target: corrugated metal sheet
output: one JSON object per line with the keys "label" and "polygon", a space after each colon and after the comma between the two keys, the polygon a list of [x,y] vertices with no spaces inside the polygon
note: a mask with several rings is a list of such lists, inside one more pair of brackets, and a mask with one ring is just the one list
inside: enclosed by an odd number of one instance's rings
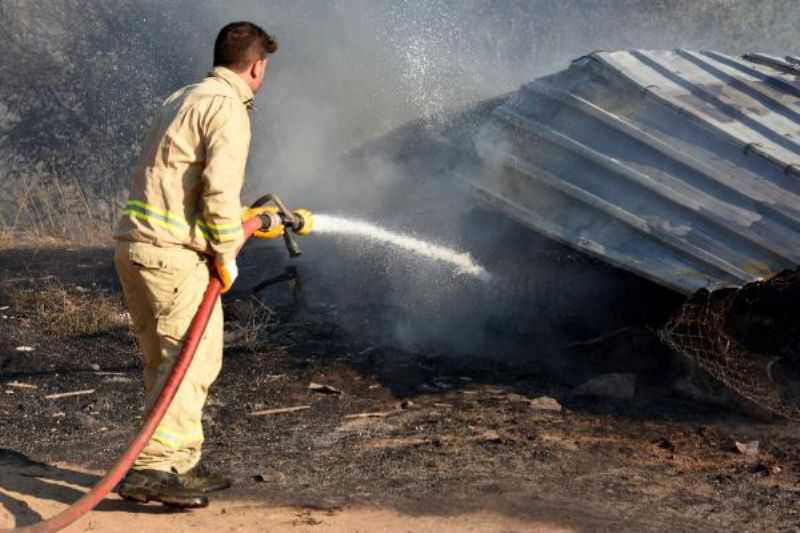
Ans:
{"label": "corrugated metal sheet", "polygon": [[503,170],[472,184],[482,198],[509,215],[543,233],[683,293],[726,286],[738,286],[800,264],[800,60],[753,54],[741,59],[714,52],[637,50],[594,53],[575,61],[568,70],[528,83],[494,111],[482,151],[501,163]]}

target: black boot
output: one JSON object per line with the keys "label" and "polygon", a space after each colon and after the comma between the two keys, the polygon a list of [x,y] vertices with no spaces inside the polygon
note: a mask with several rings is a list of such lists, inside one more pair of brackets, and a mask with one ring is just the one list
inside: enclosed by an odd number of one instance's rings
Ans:
{"label": "black boot", "polygon": [[185,487],[176,474],[153,470],[131,470],[119,485],[117,492],[123,499],[146,503],[150,501],[156,501],[168,506],[182,508],[199,508],[208,506],[208,498],[199,491]]}
{"label": "black boot", "polygon": [[229,479],[218,473],[209,472],[202,463],[198,463],[195,467],[183,474],[179,474],[178,477],[181,483],[185,488],[202,493],[207,493],[227,489],[232,485]]}

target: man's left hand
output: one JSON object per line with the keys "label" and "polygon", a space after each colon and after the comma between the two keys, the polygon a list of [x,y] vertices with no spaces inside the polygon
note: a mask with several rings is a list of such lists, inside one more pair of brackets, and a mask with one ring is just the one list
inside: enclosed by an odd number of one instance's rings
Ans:
{"label": "man's left hand", "polygon": [[222,292],[223,294],[229,291],[238,276],[238,269],[235,258],[226,262],[223,262],[219,255],[215,259],[215,265],[219,278],[223,285]]}

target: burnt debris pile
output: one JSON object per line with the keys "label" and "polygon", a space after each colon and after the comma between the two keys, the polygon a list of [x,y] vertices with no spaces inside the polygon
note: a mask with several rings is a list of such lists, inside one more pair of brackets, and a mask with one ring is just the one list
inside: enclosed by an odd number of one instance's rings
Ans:
{"label": "burnt debris pile", "polygon": [[784,271],[767,280],[750,283],[739,289],[727,288],[711,292],[702,290],[693,295],[670,319],[660,332],[661,339],[678,353],[683,355],[712,378],[736,393],[744,400],[770,412],[795,420],[800,420],[800,327],[793,312],[800,295],[800,269]]}

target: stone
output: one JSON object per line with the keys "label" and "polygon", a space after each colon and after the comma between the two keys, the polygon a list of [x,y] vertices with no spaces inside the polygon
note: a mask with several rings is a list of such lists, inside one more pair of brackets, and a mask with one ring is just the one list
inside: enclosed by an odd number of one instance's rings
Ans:
{"label": "stone", "polygon": [[751,456],[757,456],[759,453],[759,447],[760,449],[759,441],[753,440],[754,441],[742,442],[735,441],[734,445],[738,452],[744,455]]}
{"label": "stone", "polygon": [[618,400],[630,400],[634,397],[636,388],[636,378],[635,374],[629,373],[611,373],[599,375],[593,378],[574,389],[573,394],[576,396],[582,396],[608,398]]}
{"label": "stone", "polygon": [[561,412],[562,408],[561,404],[555,399],[547,396],[542,396],[534,399],[529,402],[530,407],[535,410],[546,411]]}
{"label": "stone", "polygon": [[311,382],[308,386],[308,389],[312,391],[324,394],[333,394],[338,395],[342,394],[342,391],[336,388],[329,385]]}

